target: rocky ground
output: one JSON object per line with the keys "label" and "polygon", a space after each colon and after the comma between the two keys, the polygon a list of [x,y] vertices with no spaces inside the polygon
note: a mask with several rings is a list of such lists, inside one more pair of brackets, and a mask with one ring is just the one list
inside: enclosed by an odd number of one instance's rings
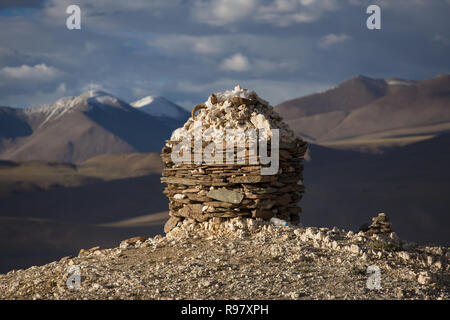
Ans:
{"label": "rocky ground", "polygon": [[[122,241],[119,247],[111,249],[94,248],[80,251],[79,257],[67,257],[43,266],[34,266],[25,270],[14,270],[0,276],[0,299],[7,299],[449,299],[450,269],[448,264],[449,252],[448,247],[424,247],[401,241],[393,232],[388,236],[356,234],[337,229],[317,228],[301,228],[278,226],[251,219],[236,218],[230,221],[211,220],[201,224],[193,224],[188,220],[171,231],[166,237],[158,236],[151,238],[138,237]],[[80,270],[80,286],[76,289],[76,269]],[[75,288],[68,288],[68,283]],[[380,282],[375,281],[379,275]]]}

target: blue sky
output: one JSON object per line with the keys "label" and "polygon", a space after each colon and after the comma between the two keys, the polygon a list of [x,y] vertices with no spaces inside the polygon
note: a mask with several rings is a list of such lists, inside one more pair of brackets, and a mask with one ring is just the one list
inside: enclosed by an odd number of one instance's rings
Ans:
{"label": "blue sky", "polygon": [[[339,0],[145,0],[123,1],[110,0],[80,1],[67,0],[23,1],[4,0],[0,5],[0,105],[19,107],[50,103],[63,96],[78,95],[89,89],[102,89],[130,102],[148,95],[161,95],[188,108],[205,100],[210,93],[231,88],[237,84],[255,90],[274,105],[286,100],[329,88],[346,79],[359,74],[378,78],[399,77],[419,80],[450,72],[450,0],[397,0],[393,1]],[[382,11],[381,30],[367,30],[365,23],[367,18],[366,9],[369,4],[379,4]],[[81,7],[81,30],[67,30],[66,25],[66,7],[75,3]]]}

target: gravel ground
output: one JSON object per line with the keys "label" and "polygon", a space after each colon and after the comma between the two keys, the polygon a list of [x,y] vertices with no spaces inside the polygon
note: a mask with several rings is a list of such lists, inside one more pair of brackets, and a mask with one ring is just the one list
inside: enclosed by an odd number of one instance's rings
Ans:
{"label": "gravel ground", "polygon": [[[369,237],[338,229],[281,227],[250,219],[237,218],[227,222],[211,220],[202,224],[194,224],[188,221],[172,230],[166,237],[158,236],[151,238],[138,237],[122,241],[119,247],[111,249],[94,248],[80,251],[79,257],[65,257],[58,261],[42,266],[34,266],[25,270],[14,270],[0,276],[0,299],[445,299],[449,299],[450,272],[448,262],[449,255],[448,247],[424,247],[402,241],[393,233],[384,237],[377,235]],[[380,272],[367,273],[369,265],[375,270]],[[77,288],[77,270],[80,275]]]}

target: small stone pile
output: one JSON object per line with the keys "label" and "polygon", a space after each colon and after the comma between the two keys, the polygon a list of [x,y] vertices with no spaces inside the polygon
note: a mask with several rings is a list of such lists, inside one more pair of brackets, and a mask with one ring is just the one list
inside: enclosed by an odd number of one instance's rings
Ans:
{"label": "small stone pile", "polygon": [[370,225],[366,226],[362,226],[361,230],[367,234],[367,235],[382,234],[389,234],[392,232],[391,228],[391,224],[388,217],[385,213],[379,213],[378,216],[372,218],[372,222]]}
{"label": "small stone pile", "polygon": [[[267,220],[276,217],[295,225],[299,223],[299,215],[301,208],[297,206],[304,191],[302,172],[303,168],[302,161],[307,148],[306,142],[296,137],[269,104],[254,92],[237,86],[233,90],[212,94],[205,103],[194,107],[192,114],[183,127],[176,130],[163,148],[161,155],[164,165],[161,181],[168,184],[164,191],[169,199],[169,213],[170,217],[165,226],[166,233],[187,219],[202,222],[209,220],[220,223],[224,219],[239,217],[249,217]],[[262,134],[266,134],[268,155],[271,153],[271,139],[273,135],[273,129],[279,129],[279,169],[274,175],[262,175],[261,170],[271,165],[261,163],[260,155],[250,151],[248,140],[244,142],[245,148],[239,148],[242,144],[231,142],[236,156],[234,163],[226,163],[227,138],[225,135],[226,129],[249,130],[247,129],[265,129]],[[202,154],[208,153],[208,145],[215,142],[215,150],[211,154],[222,155],[221,161],[196,162],[193,154],[191,163],[174,163],[171,154],[178,144],[186,140],[188,136],[195,137],[195,121],[200,121],[203,129],[201,148]],[[193,147],[195,138],[192,139],[188,147]],[[191,151],[180,147],[181,153]]]}

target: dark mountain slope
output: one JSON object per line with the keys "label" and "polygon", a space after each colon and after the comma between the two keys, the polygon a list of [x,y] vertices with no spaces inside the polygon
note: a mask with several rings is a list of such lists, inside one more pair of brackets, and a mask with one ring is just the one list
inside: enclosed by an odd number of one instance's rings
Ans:
{"label": "dark mountain slope", "polygon": [[310,146],[311,161],[305,163],[304,179],[307,188],[302,204],[304,211],[302,218],[306,225],[336,225],[357,230],[360,225],[369,221],[370,217],[379,212],[387,212],[391,218],[395,230],[403,237],[412,241],[421,242],[448,243],[448,234],[450,198],[447,193],[450,188],[450,147],[450,134],[385,152],[380,155],[361,154],[356,152],[330,149],[314,145]]}

